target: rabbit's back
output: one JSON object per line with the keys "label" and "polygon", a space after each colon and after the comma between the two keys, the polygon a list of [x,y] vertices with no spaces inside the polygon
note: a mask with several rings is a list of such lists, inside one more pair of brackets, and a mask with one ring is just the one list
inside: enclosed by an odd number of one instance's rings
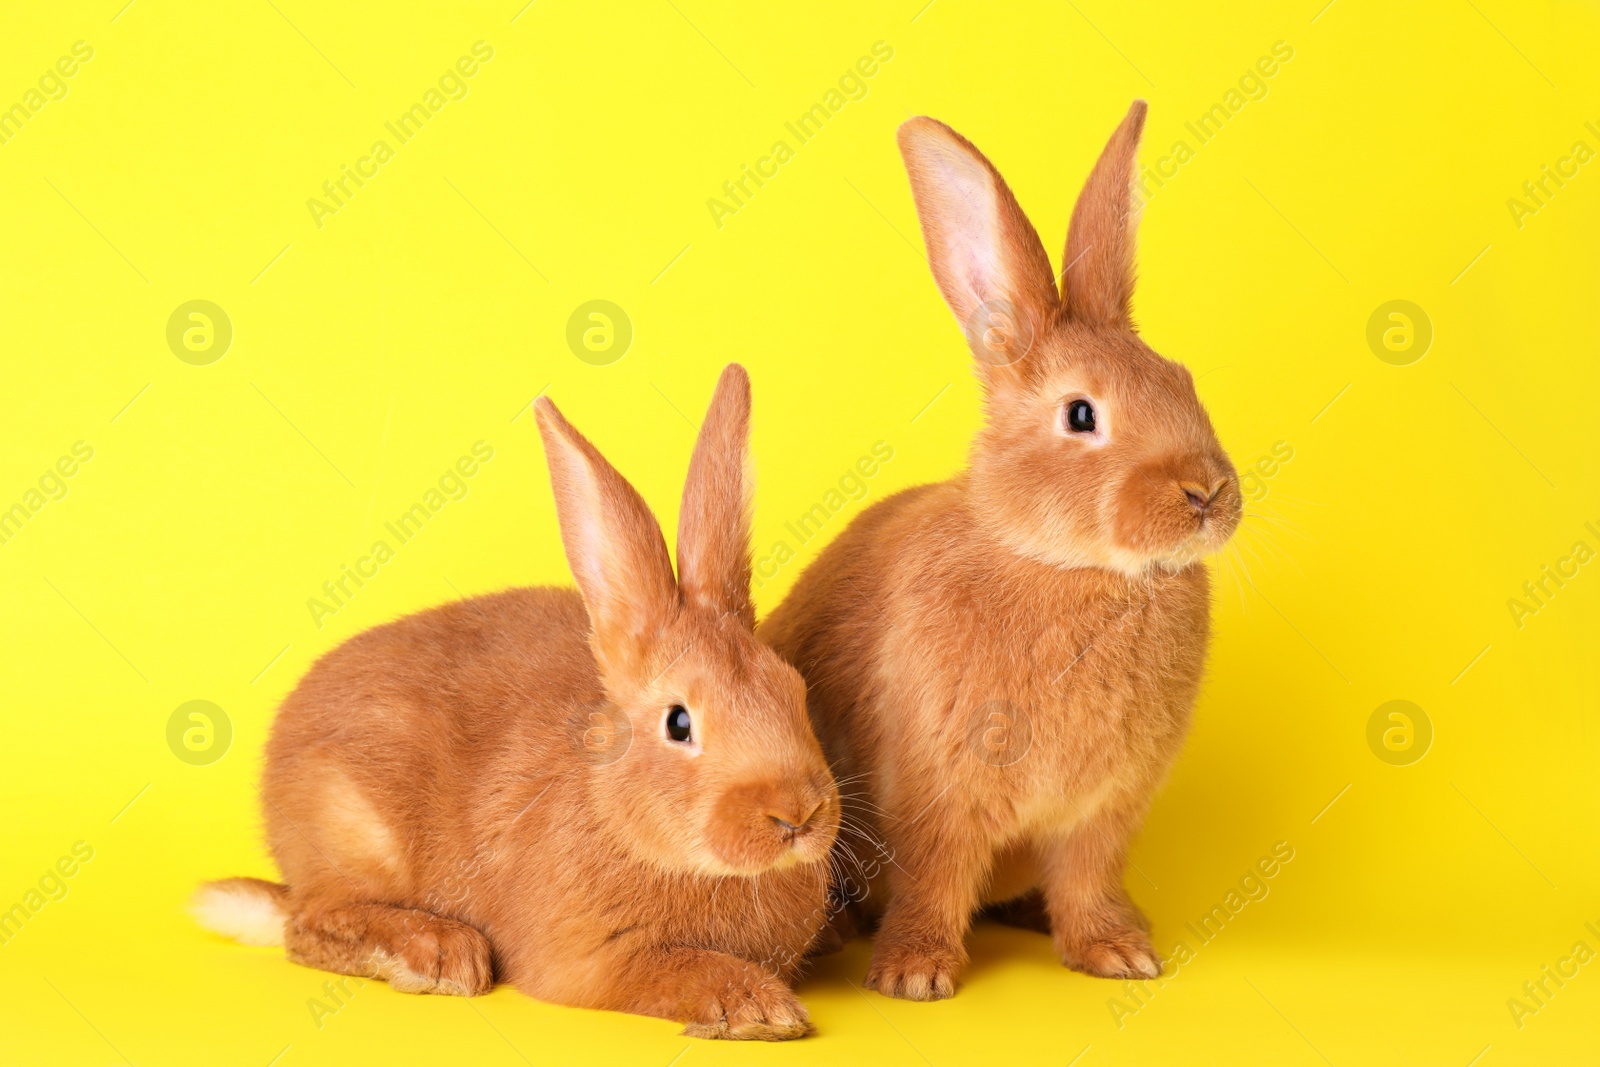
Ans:
{"label": "rabbit's back", "polygon": [[[572,589],[521,588],[429,609],[359,634],[323,657],[285,701],[271,731],[263,779],[263,806],[269,841],[296,896],[313,895],[330,883],[344,891],[353,883],[383,899],[404,899],[436,911],[451,883],[479,872],[486,843],[496,841],[535,783],[572,781],[563,771],[572,756],[566,729],[573,710],[603,698],[586,635],[588,622],[580,596]],[[546,808],[577,805],[576,795],[548,797]]]}

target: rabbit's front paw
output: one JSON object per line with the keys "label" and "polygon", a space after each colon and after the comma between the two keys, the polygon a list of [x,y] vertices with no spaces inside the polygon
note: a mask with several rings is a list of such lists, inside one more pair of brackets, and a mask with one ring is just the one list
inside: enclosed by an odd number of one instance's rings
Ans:
{"label": "rabbit's front paw", "polygon": [[688,1036],[717,1039],[777,1041],[803,1037],[813,1032],[808,1013],[791,989],[776,977],[760,972],[753,974],[747,972],[736,976],[722,988],[710,994],[694,1009],[684,1032]]}
{"label": "rabbit's front paw", "polygon": [[489,992],[493,984],[490,943],[480,931],[466,924],[414,910],[407,915],[391,933],[389,949],[377,952],[375,960],[379,975],[400,991],[465,996],[474,996]]}
{"label": "rabbit's front paw", "polygon": [[957,953],[921,945],[901,945],[880,936],[865,982],[866,986],[886,996],[921,1001],[946,999],[954,995],[957,975],[963,962]]}
{"label": "rabbit's front paw", "polygon": [[1144,930],[1131,923],[1127,925],[1098,931],[1091,936],[1076,937],[1058,943],[1064,964],[1071,969],[1094,976],[1109,978],[1156,978],[1162,973],[1161,961]]}

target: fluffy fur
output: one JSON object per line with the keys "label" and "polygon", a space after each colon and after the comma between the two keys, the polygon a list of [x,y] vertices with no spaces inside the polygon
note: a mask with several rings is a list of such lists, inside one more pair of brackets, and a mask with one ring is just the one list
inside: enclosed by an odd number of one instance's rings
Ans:
{"label": "fluffy fur", "polygon": [[[760,633],[806,676],[811,716],[846,797],[839,851],[850,876],[837,896],[857,899],[847,917],[882,918],[866,982],[888,995],[917,999],[950,997],[966,957],[964,938],[974,912],[987,905],[1007,919],[1049,931],[1067,966],[1106,977],[1155,976],[1161,968],[1141,915],[1121,884],[1125,851],[1185,737],[1203,666],[1209,630],[1209,585],[1201,557],[1226,543],[1242,508],[1237,478],[1183,367],[1160,357],[1141,340],[1129,316],[1134,273],[1131,180],[1146,107],[1140,100],[1115,130],[1072,213],[1059,294],[1045,249],[998,172],[960,135],[927,117],[909,120],[898,133],[936,282],[972,347],[987,409],[965,472],[944,483],[911,488],[869,508],[812,563]],[[1096,415],[1094,432],[1073,432],[1066,413],[1074,399],[1091,402]]]}
{"label": "fluffy fur", "polygon": [[203,927],[246,945],[259,946],[281,946],[284,942],[284,926],[288,916],[285,906],[288,891],[281,885],[254,878],[231,878],[203,884],[190,901],[190,912]]}
{"label": "fluffy fur", "polygon": [[[838,819],[838,793],[808,722],[800,676],[753,636],[749,592],[748,378],[737,364],[724,371],[696,446],[685,488],[676,579],[659,528],[643,500],[546,399],[537,409],[568,560],[580,589],[516,589],[427,611],[360,634],[321,659],[283,704],[268,743],[262,793],[268,838],[287,886],[239,879],[203,886],[195,905],[202,922],[221,933],[260,940],[274,919],[291,960],[325,970],[379,977],[406,991],[475,995],[502,979],[543,1000],[678,1019],[697,1036],[779,1039],[808,1033],[808,1015],[790,987],[823,922],[829,855]],[[670,740],[664,719],[675,704],[692,714],[690,742]]]}

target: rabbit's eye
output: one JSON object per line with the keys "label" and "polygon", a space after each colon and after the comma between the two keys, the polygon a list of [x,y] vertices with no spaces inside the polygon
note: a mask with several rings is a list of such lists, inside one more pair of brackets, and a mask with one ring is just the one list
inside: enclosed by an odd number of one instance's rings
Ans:
{"label": "rabbit's eye", "polygon": [[688,742],[691,738],[691,720],[689,712],[682,705],[674,705],[668,711],[666,719],[666,728],[669,738],[676,742]]}
{"label": "rabbit's eye", "polygon": [[1067,407],[1066,416],[1067,425],[1071,431],[1081,433],[1093,432],[1096,427],[1095,410],[1088,401],[1081,399],[1070,401]]}

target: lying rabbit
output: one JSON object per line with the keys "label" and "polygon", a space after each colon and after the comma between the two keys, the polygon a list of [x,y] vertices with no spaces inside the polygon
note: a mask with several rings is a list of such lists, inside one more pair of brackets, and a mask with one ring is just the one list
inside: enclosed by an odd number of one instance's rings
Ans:
{"label": "lying rabbit", "polygon": [[1185,369],[1150,350],[1129,318],[1134,272],[1132,181],[1146,106],[1141,100],[1126,114],[1090,176],[1072,215],[1058,293],[1047,252],[996,169],[962,136],[928,117],[909,120],[898,134],[936,282],[971,344],[985,396],[985,421],[971,449],[969,469],[949,481],[906,490],[868,509],[819,555],[760,633],[808,679],[810,712],[839,782],[851,782],[838,850],[850,863],[869,855],[877,872],[857,910],[882,920],[866,982],[886,995],[922,1000],[950,997],[966,957],[964,939],[975,910],[999,905],[1006,917],[1047,930],[1068,967],[1107,977],[1154,977],[1161,969],[1142,916],[1121,885],[1126,847],[1182,745],[1200,681],[1209,634],[1209,580],[1201,558],[1225,544],[1241,517],[1240,485]]}
{"label": "lying rabbit", "polygon": [[827,859],[838,826],[838,793],[807,720],[802,679],[754,637],[749,555],[748,378],[735,364],[724,371],[694,451],[683,497],[676,581],[658,524],[643,500],[546,398],[536,404],[567,557],[579,589],[517,588],[420,613],[358,635],[320,660],[284,703],[267,747],[262,799],[269,841],[286,884],[235,878],[202,886],[194,908],[204,926],[251,943],[284,945],[291,960],[335,972],[380,977],[402,991],[478,995],[501,979],[542,1000],[677,1019],[696,1037],[783,1039],[805,1035],[811,1024],[789,985],[826,918]]}

